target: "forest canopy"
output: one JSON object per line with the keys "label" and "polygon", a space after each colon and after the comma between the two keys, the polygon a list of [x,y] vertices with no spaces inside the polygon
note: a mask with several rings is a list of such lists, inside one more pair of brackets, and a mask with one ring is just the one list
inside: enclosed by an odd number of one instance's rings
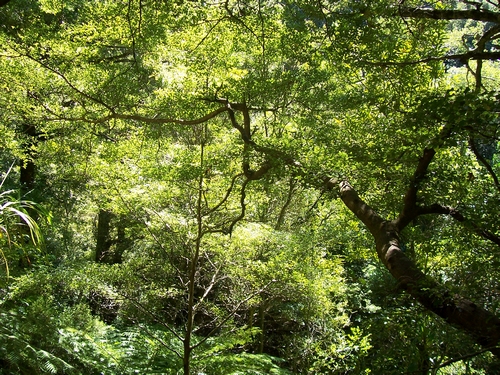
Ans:
{"label": "forest canopy", "polygon": [[491,374],[500,373],[500,278],[499,155],[500,1],[332,1],[216,0],[210,1],[110,0],[12,0],[0,2],[0,288],[0,374]]}

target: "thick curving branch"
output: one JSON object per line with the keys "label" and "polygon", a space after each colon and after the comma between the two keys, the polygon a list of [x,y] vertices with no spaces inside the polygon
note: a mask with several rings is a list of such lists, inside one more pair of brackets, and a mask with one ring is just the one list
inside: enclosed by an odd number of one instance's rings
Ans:
{"label": "thick curving branch", "polygon": [[246,187],[250,181],[251,180],[247,179],[243,182],[241,189],[240,198],[241,213],[237,217],[232,220],[227,231],[227,233],[231,235],[235,225],[245,217],[246,211],[246,201],[245,203],[246,195]]}
{"label": "thick curving branch", "polygon": [[384,221],[378,214],[359,197],[357,193],[347,181],[341,181],[339,186],[340,192],[340,196],[345,205],[362,221],[374,236],[377,236]]}
{"label": "thick curving branch", "polygon": [[235,183],[238,178],[244,176],[242,175],[244,174],[240,173],[232,177],[230,185],[221,201],[213,207],[208,210],[208,211],[204,213],[205,216],[211,214],[215,212],[225,203],[226,203],[229,197],[233,190]]}
{"label": "thick curving branch", "polygon": [[385,220],[360,198],[357,193],[348,182],[342,181],[339,185],[341,199],[348,208],[366,225],[375,239],[377,254],[379,258],[402,288],[420,302],[424,307],[438,315],[446,321],[470,334],[476,342],[489,350],[495,355],[500,357],[500,350],[497,346],[500,342],[500,319],[493,314],[460,296],[452,295],[450,291],[422,272],[411,259],[407,257],[401,249],[399,237],[400,229],[399,219],[392,221]]}
{"label": "thick curving branch", "polygon": [[108,115],[94,119],[86,117],[71,117],[57,116],[53,119],[49,119],[46,121],[63,121],[80,122],[92,124],[102,124],[112,120],[130,120],[140,122],[147,124],[166,124],[189,125],[196,125],[204,123],[216,117],[220,114],[226,112],[227,108],[221,107],[215,110],[214,110],[203,116],[195,119],[189,120],[165,117],[152,117],[135,114],[123,114],[114,112]]}

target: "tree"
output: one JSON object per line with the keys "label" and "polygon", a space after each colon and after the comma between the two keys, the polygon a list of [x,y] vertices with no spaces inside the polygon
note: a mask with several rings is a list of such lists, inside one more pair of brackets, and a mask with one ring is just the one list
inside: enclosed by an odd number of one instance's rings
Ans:
{"label": "tree", "polygon": [[[157,2],[153,4],[130,0],[89,5],[85,2],[13,2],[0,9],[3,18],[0,81],[7,90],[0,97],[8,110],[2,113],[2,128],[11,135],[23,124],[32,124],[41,137],[36,144],[22,141],[21,132],[8,145],[7,158],[24,157],[36,163],[38,175],[61,219],[56,234],[83,228],[80,240],[66,240],[72,249],[60,257],[64,262],[71,257],[66,254],[89,254],[85,249],[96,249],[93,259],[100,259],[118,237],[130,240],[132,252],[142,247],[175,248],[174,254],[186,264],[160,268],[170,282],[187,270],[188,304],[184,342],[184,370],[188,374],[195,314],[197,282],[208,281],[205,291],[216,289],[209,279],[198,278],[197,266],[204,253],[209,264],[212,254],[204,249],[204,242],[223,234],[229,235],[247,222],[269,221],[279,231],[294,232],[299,225],[310,226],[327,201],[335,213],[320,220],[314,230],[329,232],[331,243],[352,241],[351,237],[331,231],[333,216],[347,223],[336,197],[366,225],[353,233],[369,231],[376,242],[377,255],[399,284],[428,309],[468,332],[485,348],[498,355],[499,327],[497,297],[490,289],[481,295],[482,282],[494,289],[498,273],[490,257],[498,251],[498,219],[492,207],[498,200],[497,156],[498,96],[485,77],[485,71],[497,73],[498,4],[494,2],[437,2],[432,7],[421,2],[323,2],[227,1],[219,3]],[[160,212],[167,234],[153,246],[142,239],[155,233],[147,225],[153,212]],[[112,240],[105,216],[106,212],[132,217]],[[444,271],[428,275],[420,271],[424,258]],[[100,217],[95,245],[89,230],[94,216]],[[265,315],[272,296],[263,295],[258,310]],[[470,239],[455,231],[457,222],[476,237]],[[337,246],[339,255],[354,263],[353,249],[346,256],[344,246]],[[485,276],[465,279],[467,269],[478,269]],[[492,312],[461,297],[461,293],[472,295]],[[220,308],[223,299],[217,295],[213,306]],[[197,151],[209,146],[207,159]],[[405,243],[411,243],[413,254],[405,253]],[[210,143],[199,140],[203,128]],[[446,219],[430,219],[430,215],[444,215]],[[162,178],[171,175],[169,188]],[[422,371],[430,371],[428,364],[422,363]],[[54,249],[64,241],[54,240]]]}

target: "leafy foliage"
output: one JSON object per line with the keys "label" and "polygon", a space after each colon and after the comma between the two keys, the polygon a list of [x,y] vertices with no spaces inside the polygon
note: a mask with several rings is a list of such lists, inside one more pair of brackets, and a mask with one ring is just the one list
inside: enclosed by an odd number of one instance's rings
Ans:
{"label": "leafy foliage", "polygon": [[[0,164],[6,172],[0,185],[0,257],[6,276],[0,285],[0,365],[5,373],[116,373],[284,374],[291,373],[494,373],[495,360],[465,336],[456,332],[407,297],[374,256],[371,232],[355,218],[330,187],[332,180],[348,180],[380,215],[390,221],[400,215],[408,189],[417,188],[415,205],[425,210],[436,204],[454,215],[417,215],[399,236],[405,256],[454,294],[464,294],[497,315],[500,307],[498,291],[498,159],[498,35],[498,2],[440,1],[239,1],[30,1],[17,0],[0,7],[0,133]],[[414,177],[423,150],[432,148],[437,153],[425,174]]]}

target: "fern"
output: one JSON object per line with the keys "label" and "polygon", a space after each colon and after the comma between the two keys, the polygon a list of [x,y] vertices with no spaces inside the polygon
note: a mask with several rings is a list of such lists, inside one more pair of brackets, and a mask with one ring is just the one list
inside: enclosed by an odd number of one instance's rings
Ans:
{"label": "fern", "polygon": [[279,362],[283,362],[283,360],[268,355],[262,354],[238,353],[240,354],[228,353],[221,353],[221,355],[212,356],[198,362],[194,362],[193,367],[197,367],[197,370],[203,372],[210,374],[231,375],[266,375],[270,374],[277,375],[292,375],[289,371],[284,369],[279,366]]}
{"label": "fern", "polygon": [[60,358],[42,349],[37,348],[33,346],[25,340],[13,334],[6,334],[2,332],[0,335],[0,359],[9,365],[8,369],[10,374],[51,374],[64,373],[66,374],[77,373],[75,368]]}

